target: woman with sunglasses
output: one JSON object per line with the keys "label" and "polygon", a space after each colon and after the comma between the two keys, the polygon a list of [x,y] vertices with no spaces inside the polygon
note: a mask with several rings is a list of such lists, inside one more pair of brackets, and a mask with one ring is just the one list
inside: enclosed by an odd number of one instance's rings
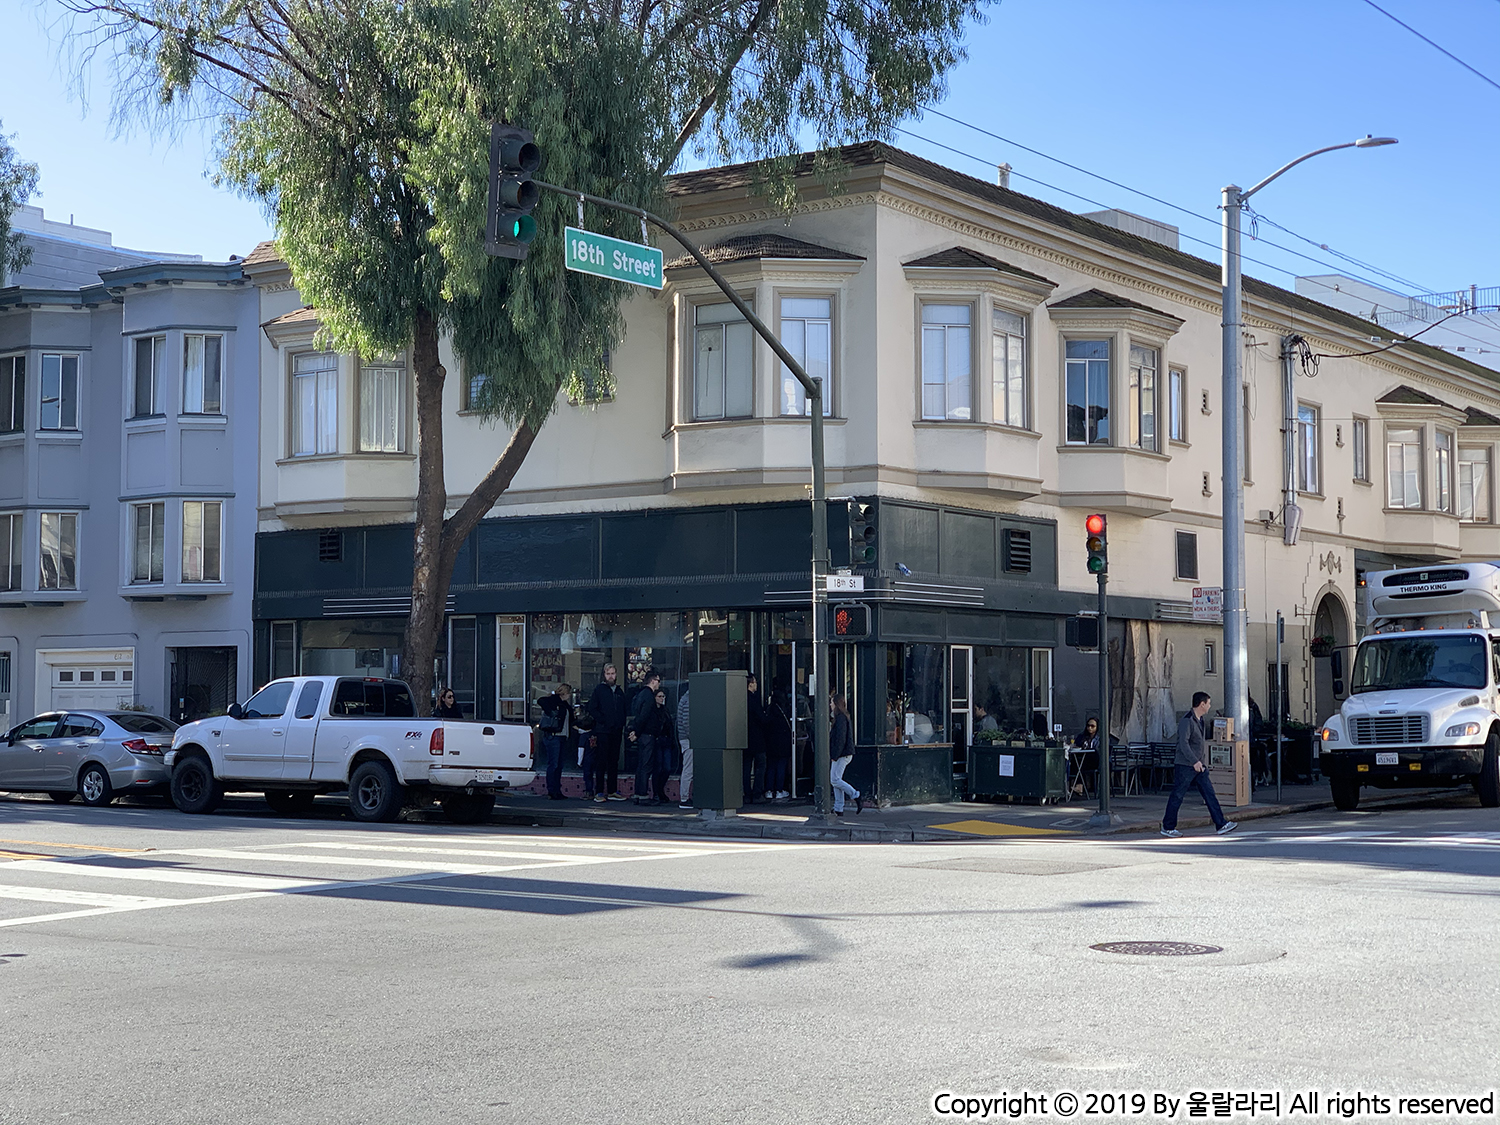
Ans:
{"label": "woman with sunglasses", "polygon": [[432,711],[432,717],[444,719],[464,719],[463,710],[456,704],[456,698],[453,689],[446,687],[439,691],[437,702]]}

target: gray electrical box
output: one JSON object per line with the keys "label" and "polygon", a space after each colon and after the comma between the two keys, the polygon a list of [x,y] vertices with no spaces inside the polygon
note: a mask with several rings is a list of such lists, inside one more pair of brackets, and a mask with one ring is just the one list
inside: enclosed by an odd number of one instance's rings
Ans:
{"label": "gray electrical box", "polygon": [[696,753],[703,750],[744,750],[747,746],[747,727],[748,673],[744,671],[695,672],[689,676],[689,742]]}

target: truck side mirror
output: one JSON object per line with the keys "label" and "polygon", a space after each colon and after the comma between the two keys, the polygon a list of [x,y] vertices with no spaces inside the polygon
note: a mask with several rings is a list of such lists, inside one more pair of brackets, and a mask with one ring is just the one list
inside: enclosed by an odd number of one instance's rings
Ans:
{"label": "truck side mirror", "polygon": [[1333,679],[1340,680],[1343,678],[1343,656],[1341,650],[1335,648],[1330,655],[1331,667],[1331,674]]}
{"label": "truck side mirror", "polygon": [[228,717],[235,720],[239,720],[243,718],[243,708],[237,703],[233,703],[228,707],[227,712]]}

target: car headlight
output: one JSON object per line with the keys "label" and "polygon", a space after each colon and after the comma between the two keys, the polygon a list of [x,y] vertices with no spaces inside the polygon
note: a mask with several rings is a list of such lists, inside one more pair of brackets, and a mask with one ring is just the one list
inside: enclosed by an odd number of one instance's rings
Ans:
{"label": "car headlight", "polygon": [[1320,729],[1320,737],[1323,742],[1335,742],[1340,740],[1339,732],[1335,729],[1330,727],[1325,727]]}
{"label": "car headlight", "polygon": [[1453,738],[1458,737],[1475,736],[1479,734],[1481,730],[1480,724],[1476,722],[1470,722],[1451,725],[1445,732],[1445,737]]}

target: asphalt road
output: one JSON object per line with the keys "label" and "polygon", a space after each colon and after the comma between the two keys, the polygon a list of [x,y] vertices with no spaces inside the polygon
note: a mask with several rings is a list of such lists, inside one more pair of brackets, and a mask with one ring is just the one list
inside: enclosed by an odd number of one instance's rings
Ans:
{"label": "asphalt road", "polygon": [[[1329,1120],[1327,1096],[1360,1092],[1392,1098],[1389,1112],[1360,1120],[1496,1120],[1399,1112],[1395,1097],[1481,1095],[1500,1086],[1500,813],[1461,799],[1427,808],[1263,819],[1230,836],[1059,838],[908,845],[745,843],[432,825],[358,826],[329,806],[309,821],[280,820],[252,803],[203,819],[144,804],[100,810],[0,798],[0,1054],[6,1079],[0,1122],[212,1123],[931,1122],[935,1093],[1048,1095],[1024,1117],[992,1105],[987,1120],[1065,1120],[1055,1096],[1103,1091],[1146,1095],[1146,1112],[1074,1120],[1192,1121],[1186,1101],[1161,1114],[1152,1094],[1280,1092],[1280,1121]],[[1199,943],[1221,951],[1169,957],[1100,952],[1090,946],[1117,941]],[[1318,1113],[1295,1112],[1296,1093],[1319,1093]]]}

